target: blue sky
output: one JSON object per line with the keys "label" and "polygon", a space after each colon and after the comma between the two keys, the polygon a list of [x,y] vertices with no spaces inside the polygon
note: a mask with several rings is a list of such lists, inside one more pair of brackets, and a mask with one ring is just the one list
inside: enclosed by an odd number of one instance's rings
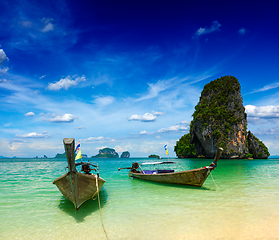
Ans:
{"label": "blue sky", "polygon": [[96,155],[99,149],[105,147],[114,148],[120,154],[124,151],[129,151],[132,157],[145,157],[154,153],[166,158],[163,146],[167,142],[170,157],[175,157],[173,150],[177,140],[189,131],[189,124],[204,85],[213,80],[226,75],[233,75],[239,80],[244,104],[248,117],[248,129],[267,145],[272,156],[279,154],[278,144],[279,92],[278,59],[279,52],[278,41],[278,3],[274,1],[234,1],[230,4],[226,1],[86,1],[68,1],[2,0],[0,6],[0,155],[8,157],[41,157],[45,155],[51,157],[64,152],[62,141],[64,137],[72,137],[81,141],[81,151],[89,156]]}

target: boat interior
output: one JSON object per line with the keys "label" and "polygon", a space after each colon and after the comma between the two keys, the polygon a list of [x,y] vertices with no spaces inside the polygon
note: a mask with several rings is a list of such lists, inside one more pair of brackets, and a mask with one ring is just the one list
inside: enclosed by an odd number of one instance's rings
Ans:
{"label": "boat interior", "polygon": [[142,170],[141,173],[146,174],[156,174],[169,173],[173,173],[174,171],[175,170],[165,169],[159,169],[155,170]]}

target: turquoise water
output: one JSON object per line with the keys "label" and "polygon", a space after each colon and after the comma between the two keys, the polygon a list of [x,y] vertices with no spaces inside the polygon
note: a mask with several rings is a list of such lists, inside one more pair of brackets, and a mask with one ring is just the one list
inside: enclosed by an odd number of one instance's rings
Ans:
{"label": "turquoise water", "polygon": [[[279,239],[279,159],[261,160],[219,160],[218,167],[212,172],[213,180],[210,175],[201,188],[160,184],[129,178],[127,170],[118,171],[118,167],[129,167],[133,161],[143,162],[148,159],[94,159],[100,165],[100,174],[106,181],[100,193],[100,199],[103,222],[109,239],[133,239],[137,240],[146,239],[258,239]],[[0,183],[0,239],[106,239],[101,221],[98,201],[89,200],[81,207],[79,211],[75,211],[73,204],[64,198],[52,181],[64,173],[67,159],[0,159],[0,170],[1,174]],[[176,170],[181,170],[202,167],[210,164],[212,160],[200,159],[169,159],[176,162]]]}

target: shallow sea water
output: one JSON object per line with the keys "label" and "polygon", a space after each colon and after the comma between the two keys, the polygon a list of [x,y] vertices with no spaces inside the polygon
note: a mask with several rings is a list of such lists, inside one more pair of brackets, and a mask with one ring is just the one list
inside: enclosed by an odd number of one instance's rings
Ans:
{"label": "shallow sea water", "polygon": [[[188,239],[279,239],[279,159],[259,160],[219,160],[217,167],[205,182],[202,188],[155,183],[128,178],[128,170],[117,171],[119,167],[129,167],[135,161],[141,162],[148,161],[148,159],[134,159],[94,159],[99,162],[100,174],[106,181],[100,193],[101,212],[105,229],[109,239],[133,239],[138,240],[147,239]],[[0,239],[106,239],[101,220],[98,200],[88,200],[77,212],[72,203],[64,198],[52,181],[56,178],[65,173],[66,159],[0,159]],[[181,170],[202,167],[210,164],[212,160],[204,159],[168,159],[176,162],[175,166],[176,170]]]}

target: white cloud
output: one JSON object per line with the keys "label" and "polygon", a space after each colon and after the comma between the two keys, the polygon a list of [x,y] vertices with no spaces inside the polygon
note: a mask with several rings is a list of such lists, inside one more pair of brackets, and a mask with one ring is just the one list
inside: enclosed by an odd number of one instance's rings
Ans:
{"label": "white cloud", "polygon": [[27,134],[19,135],[21,134],[16,135],[16,137],[21,138],[42,138],[49,137],[49,136],[45,130],[44,132],[40,133],[41,134],[34,132],[32,132]]}
{"label": "white cloud", "polygon": [[[141,94],[143,95],[139,98],[134,101],[139,101],[146,100],[157,97],[165,97],[170,95],[173,94],[176,96],[177,92],[182,88],[191,84],[194,84],[205,79],[209,77],[208,73],[207,75],[204,75],[196,77],[191,76],[181,78],[177,77],[170,78],[168,79],[160,80],[155,83],[148,83],[148,89],[147,93]],[[189,91],[189,87],[187,87],[188,92]]]}
{"label": "white cloud", "polygon": [[152,111],[152,114],[155,116],[159,116],[164,114],[164,112],[158,112]]}
{"label": "white cloud", "polygon": [[185,121],[181,121],[180,124],[190,124],[190,122],[186,120]]}
{"label": "white cloud", "polygon": [[277,88],[279,87],[279,82],[274,83],[270,84],[269,84],[259,89],[255,90],[251,92],[250,91],[250,95],[252,93],[262,92]]}
{"label": "white cloud", "polygon": [[47,76],[45,75],[42,76],[38,78],[41,79],[42,79]]}
{"label": "white cloud", "polygon": [[40,31],[42,32],[46,32],[53,31],[54,29],[54,25],[50,22],[54,20],[53,19],[47,18],[43,18],[42,21],[44,24],[44,26],[42,30]]}
{"label": "white cloud", "polygon": [[55,115],[48,119],[47,120],[47,121],[55,123],[69,123],[74,121],[74,119],[78,118],[71,114],[65,114],[61,116],[59,116]]}
{"label": "white cloud", "polygon": [[98,136],[100,137],[91,137],[81,140],[84,142],[90,143],[97,142],[103,142],[112,141],[112,142],[116,140],[109,138],[105,138],[102,136]]}
{"label": "white cloud", "polygon": [[95,149],[99,151],[101,149],[107,148],[109,146],[102,146],[100,147],[96,147]]}
{"label": "white cloud", "polygon": [[140,115],[136,114],[132,115],[129,119],[129,121],[133,121],[134,120],[144,122],[154,122],[156,120],[157,116],[151,113],[145,113],[144,115]]}
{"label": "white cloud", "polygon": [[240,33],[238,34],[244,35],[245,35],[245,34],[247,30],[245,28],[241,28],[238,32]]}
{"label": "white cloud", "polygon": [[130,121],[134,120],[144,122],[152,122],[156,120],[157,116],[163,115],[164,113],[165,112],[160,112],[152,111],[152,113],[146,113],[143,115],[141,115],[135,114],[130,117],[129,120]]}
{"label": "white cloud", "polygon": [[125,148],[121,146],[117,146],[119,145],[116,146],[112,149],[116,149],[115,150],[119,155],[120,158],[121,154],[122,153],[124,153],[122,152],[127,151],[127,147],[125,145]]}
{"label": "white cloud", "polygon": [[6,67],[4,68],[0,68],[0,73],[3,74],[7,73],[9,69],[10,68]]}
{"label": "white cloud", "polygon": [[248,116],[251,117],[269,118],[279,118],[279,106],[273,106],[273,105],[257,107],[253,105],[246,105],[245,108],[245,110]]}
{"label": "white cloud", "polygon": [[51,23],[47,23],[49,24],[46,24],[42,30],[42,32],[47,32],[55,30],[54,29],[54,25]]}
{"label": "white cloud", "polygon": [[36,115],[32,112],[29,112],[25,114],[25,116],[30,117]]}
{"label": "white cloud", "polygon": [[[145,135],[158,134],[170,132],[183,132],[187,131],[189,127],[187,125],[187,127],[179,125],[174,125],[176,126],[171,126],[167,128],[163,128],[159,130],[156,132],[148,132],[144,130],[142,131],[140,131],[140,135]],[[156,138],[160,138],[158,135]]]}
{"label": "white cloud", "polygon": [[97,105],[104,106],[111,104],[114,102],[114,97],[110,96],[105,96],[107,97],[96,97],[94,101]]}
{"label": "white cloud", "polygon": [[86,81],[85,76],[79,77],[74,78],[76,79],[71,79],[70,75],[65,78],[64,79],[60,79],[60,81],[53,83],[49,83],[47,89],[52,90],[57,90],[64,89],[68,90],[70,87],[78,85],[80,82],[85,81]]}
{"label": "white cloud", "polygon": [[0,64],[3,64],[7,61],[9,61],[9,59],[3,49],[0,49]]}
{"label": "white cloud", "polygon": [[136,100],[139,101],[156,97],[160,92],[164,91],[169,88],[169,85],[172,79],[170,81],[168,80],[160,80],[156,83],[155,84],[151,83],[148,83],[148,93],[144,96]]}
{"label": "white cloud", "polygon": [[201,35],[210,33],[216,31],[220,29],[221,25],[218,21],[213,21],[210,27],[208,28],[209,27],[202,28],[202,27],[197,30],[195,34],[195,35],[199,36]]}
{"label": "white cloud", "polygon": [[168,127],[170,128],[163,128],[159,130],[158,129],[158,133],[171,132],[185,132],[188,128],[188,127],[177,125],[173,126]]}
{"label": "white cloud", "polygon": [[141,131],[140,134],[148,134],[148,132],[144,130],[145,131]]}

